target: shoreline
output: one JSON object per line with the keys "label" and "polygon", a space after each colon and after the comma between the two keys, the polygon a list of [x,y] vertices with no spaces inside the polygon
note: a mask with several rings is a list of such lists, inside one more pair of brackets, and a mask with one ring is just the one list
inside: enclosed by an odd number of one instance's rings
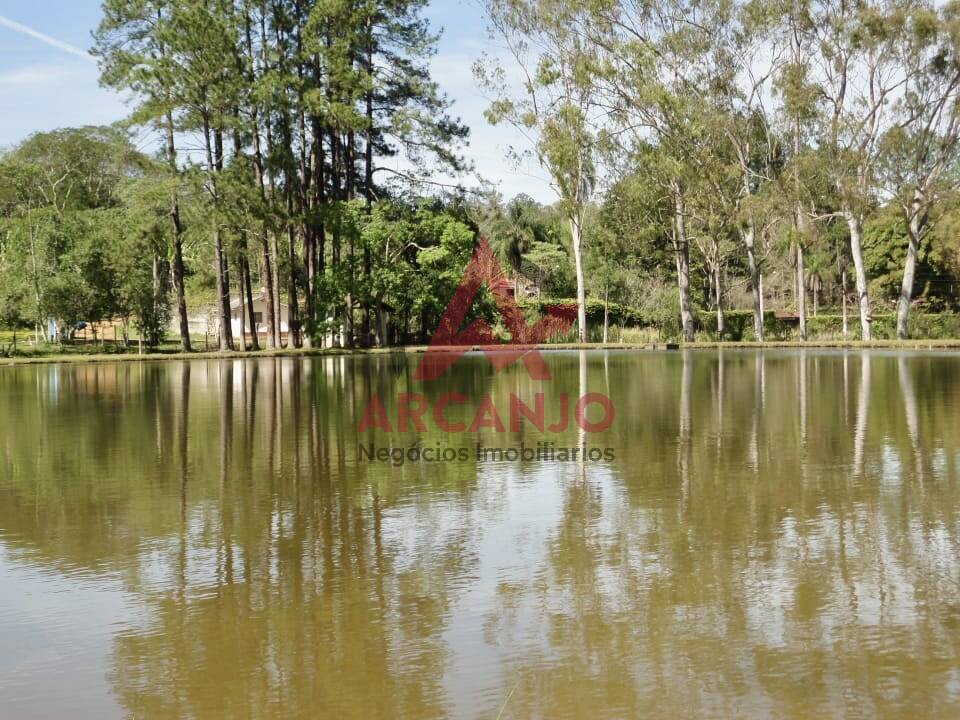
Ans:
{"label": "shoreline", "polygon": [[[20,357],[0,358],[0,367],[53,364],[89,364],[199,360],[227,360],[284,357],[324,357],[408,354],[424,354],[429,346],[417,345],[385,348],[324,348],[264,349],[256,351],[216,351],[133,353],[70,353]],[[876,349],[899,350],[960,350],[960,339],[942,340],[872,340],[867,342],[856,340],[772,341],[767,342],[743,341],[697,341],[688,343],[565,343],[536,345],[537,349],[545,351],[566,350],[620,350],[648,352],[707,349]],[[463,349],[450,347],[436,350],[454,352]],[[469,351],[481,351],[481,346],[470,346]]]}

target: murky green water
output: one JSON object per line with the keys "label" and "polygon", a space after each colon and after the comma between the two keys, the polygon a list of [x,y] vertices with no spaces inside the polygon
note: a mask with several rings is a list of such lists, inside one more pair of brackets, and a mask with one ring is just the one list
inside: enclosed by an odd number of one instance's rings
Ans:
{"label": "murky green water", "polygon": [[[399,718],[958,717],[960,711],[960,355],[796,351],[668,353],[549,353],[550,383],[532,382],[519,364],[495,375],[483,357],[466,358],[434,384],[414,381],[415,358],[387,357],[0,368],[0,718]],[[486,393],[508,428],[441,434],[427,412],[419,449],[463,449],[466,461],[384,463],[358,457],[358,446],[409,450],[418,434],[356,429],[370,396],[376,392],[394,426],[397,392],[463,393],[468,403],[448,405],[446,421],[469,420]],[[574,400],[586,391],[609,394],[617,415],[605,432],[509,430],[510,394],[530,403],[543,391],[547,420],[559,413],[561,393]],[[607,457],[574,461],[476,459],[476,443],[489,447],[600,448]]]}

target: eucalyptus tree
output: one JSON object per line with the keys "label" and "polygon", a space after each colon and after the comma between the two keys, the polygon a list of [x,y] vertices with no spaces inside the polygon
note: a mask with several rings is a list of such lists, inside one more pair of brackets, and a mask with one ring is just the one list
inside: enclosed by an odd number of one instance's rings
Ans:
{"label": "eucalyptus tree", "polygon": [[713,146],[713,151],[704,157],[700,165],[700,173],[687,184],[690,239],[699,251],[705,265],[708,287],[711,291],[707,300],[713,302],[716,319],[717,334],[721,339],[725,332],[725,271],[734,253],[734,239],[737,235],[738,214],[737,210],[742,192],[742,185],[737,172],[731,172],[732,167],[740,167],[724,157],[721,147]]}
{"label": "eucalyptus tree", "polygon": [[921,245],[930,227],[931,209],[944,192],[958,185],[956,156],[960,141],[960,10],[955,2],[939,8],[925,2],[908,7],[905,20],[905,31],[898,49],[898,60],[905,69],[905,86],[897,101],[895,125],[882,138],[883,172],[887,186],[901,209],[908,240],[897,307],[896,333],[899,339],[907,338],[909,313],[912,301],[917,260]]}
{"label": "eucalyptus tree", "polygon": [[708,66],[706,94],[709,104],[704,111],[711,113],[714,133],[722,135],[732,149],[733,159],[729,166],[740,187],[736,205],[735,220],[745,254],[752,296],[754,336],[760,342],[764,336],[762,284],[762,249],[767,227],[762,196],[775,183],[783,162],[783,147],[777,127],[777,112],[771,94],[773,82],[784,62],[785,41],[775,30],[779,18],[778,5],[767,2],[749,2],[729,4],[721,0],[706,6],[712,9],[708,23],[701,18],[697,24],[708,37],[704,55]]}
{"label": "eucalyptus tree", "polygon": [[528,139],[539,162],[549,173],[569,229],[576,281],[578,312],[577,336],[581,343],[587,340],[586,307],[583,250],[586,210],[597,183],[597,152],[599,140],[594,121],[596,101],[594,50],[585,40],[593,19],[585,6],[560,0],[487,0],[486,7],[492,32],[504,42],[523,77],[519,91],[508,81],[506,71],[495,62],[474,64],[475,74],[481,85],[495,97],[485,114],[492,124],[509,123],[521,131]]}
{"label": "eucalyptus tree", "polygon": [[817,42],[818,51],[814,56],[815,72],[825,108],[820,118],[819,142],[826,155],[825,163],[839,206],[837,212],[846,224],[849,235],[850,256],[853,262],[862,340],[871,339],[871,313],[868,284],[863,257],[862,241],[864,221],[878,200],[878,164],[881,152],[881,138],[892,123],[891,110],[908,78],[908,70],[898,57],[905,5],[898,0],[870,0],[854,4],[839,0],[822,0],[813,5],[810,30]]}
{"label": "eucalyptus tree", "polygon": [[[694,340],[695,325],[690,289],[690,264],[691,222],[696,214],[695,197],[705,186],[701,163],[710,158],[712,142],[724,133],[715,133],[721,112],[716,94],[734,95],[730,87],[736,80],[735,60],[726,56],[723,78],[717,75],[717,38],[731,8],[723,3],[706,4],[677,0],[659,0],[649,3],[623,2],[591,5],[592,19],[587,31],[594,49],[599,56],[597,82],[617,172],[626,175],[643,172],[660,184],[672,207],[671,230],[683,339]],[[727,88],[717,91],[726,82]]]}
{"label": "eucalyptus tree", "polygon": [[822,93],[814,75],[812,65],[816,50],[812,29],[815,22],[808,0],[788,0],[784,5],[781,31],[786,39],[786,60],[777,74],[776,85],[781,101],[780,111],[784,132],[790,139],[788,165],[784,171],[790,180],[789,189],[792,202],[793,225],[791,239],[794,253],[795,287],[800,341],[806,340],[806,289],[804,253],[816,231],[810,218],[814,207],[805,183],[805,175],[816,163],[811,148],[813,130],[821,108]]}

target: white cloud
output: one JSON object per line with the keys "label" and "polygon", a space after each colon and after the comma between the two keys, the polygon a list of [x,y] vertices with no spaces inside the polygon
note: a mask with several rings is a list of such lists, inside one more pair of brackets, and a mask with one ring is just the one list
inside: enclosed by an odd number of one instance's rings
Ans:
{"label": "white cloud", "polygon": [[59,81],[75,73],[71,68],[62,66],[31,66],[0,73],[0,86],[31,85]]}
{"label": "white cloud", "polygon": [[92,65],[76,63],[72,65],[30,65],[0,71],[0,87],[3,97],[3,111],[0,115],[0,148],[14,146],[33,133],[53,130],[61,127],[110,124],[124,118],[130,112],[121,95],[100,87],[97,69]]}

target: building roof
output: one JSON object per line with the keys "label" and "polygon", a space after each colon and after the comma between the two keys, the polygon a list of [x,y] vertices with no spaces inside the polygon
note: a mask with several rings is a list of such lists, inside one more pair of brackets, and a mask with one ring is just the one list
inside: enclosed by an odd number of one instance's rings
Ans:
{"label": "building roof", "polygon": [[[236,308],[241,306],[244,302],[243,297],[237,297],[236,299],[232,299],[230,303],[230,308]],[[255,303],[259,300],[264,300],[265,293],[262,291],[258,292],[254,292],[252,298]]]}

